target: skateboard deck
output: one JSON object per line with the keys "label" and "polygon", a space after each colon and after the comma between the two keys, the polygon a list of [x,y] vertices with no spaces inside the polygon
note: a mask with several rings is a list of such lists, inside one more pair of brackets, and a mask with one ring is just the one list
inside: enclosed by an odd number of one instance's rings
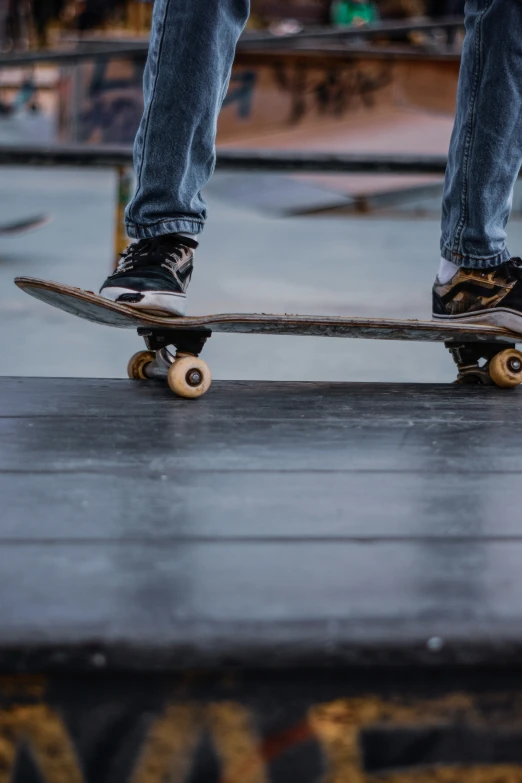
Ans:
{"label": "skateboard deck", "polygon": [[51,221],[51,215],[42,214],[7,224],[0,224],[0,236],[7,236],[23,234],[41,227],[45,225]]}
{"label": "skateboard deck", "polygon": [[190,328],[209,328],[216,332],[291,334],[301,335],[445,342],[450,339],[473,341],[496,341],[512,343],[522,341],[521,337],[499,327],[473,324],[456,326],[445,322],[413,320],[366,318],[360,317],[276,314],[231,313],[183,317],[169,317],[138,310],[129,306],[112,302],[92,292],[49,281],[18,276],[15,280],[17,286],[35,298],[74,315],[97,323],[120,328],[163,327],[174,330],[182,330]]}
{"label": "skateboard deck", "polygon": [[[30,295],[54,307],[93,322],[119,328],[136,328],[147,344],[149,361],[152,365],[161,352],[165,361],[169,361],[165,351],[169,345],[175,347],[180,358],[197,357],[211,332],[314,336],[444,342],[450,350],[459,368],[459,379],[491,383],[487,367],[478,364],[481,358],[488,363],[497,355],[508,349],[514,350],[516,343],[522,341],[521,336],[499,327],[473,323],[457,324],[427,320],[388,319],[319,315],[229,313],[182,317],[171,317],[144,311],[110,301],[92,292],[49,281],[26,277],[16,277],[15,284]],[[129,364],[129,374],[133,377],[147,377],[166,376],[165,367],[140,369],[138,375],[132,374]],[[519,356],[511,357],[512,375],[520,358],[521,363],[520,381],[517,370],[509,386],[522,382],[522,352],[514,351]]]}

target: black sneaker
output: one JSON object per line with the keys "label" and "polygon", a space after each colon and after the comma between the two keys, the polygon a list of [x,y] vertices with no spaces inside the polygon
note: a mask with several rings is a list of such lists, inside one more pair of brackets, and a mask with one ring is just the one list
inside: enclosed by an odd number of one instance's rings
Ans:
{"label": "black sneaker", "polygon": [[184,316],[186,307],[186,292],[192,275],[194,251],[198,246],[198,242],[186,237],[172,234],[150,239],[145,239],[134,242],[122,254],[116,271],[106,279],[100,290],[100,295],[113,301],[141,309],[173,315]]}
{"label": "black sneaker", "polygon": [[442,285],[437,277],[433,289],[433,318],[450,322],[480,323],[500,326],[522,334],[522,259],[513,258],[501,265],[490,269],[476,269],[460,268],[448,282]]}

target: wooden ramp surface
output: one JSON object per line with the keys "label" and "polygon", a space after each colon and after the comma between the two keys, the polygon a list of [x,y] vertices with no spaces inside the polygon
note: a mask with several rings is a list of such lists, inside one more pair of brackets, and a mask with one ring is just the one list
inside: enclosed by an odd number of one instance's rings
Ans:
{"label": "wooden ramp surface", "polygon": [[[194,403],[175,398],[163,384],[97,380],[5,379],[0,380],[0,497],[0,592],[11,609],[0,614],[0,663],[3,646],[60,645],[65,665],[67,647],[95,642],[118,661],[128,661],[136,650],[147,650],[158,665],[216,665],[232,656],[237,663],[270,665],[382,660],[401,662],[488,660],[518,660],[522,650],[522,547],[520,489],[522,469],[522,393],[489,389],[442,386],[217,382],[207,397]],[[433,636],[445,640],[434,656],[427,644]]]}
{"label": "wooden ramp surface", "polygon": [[4,378],[0,380],[0,737],[0,773],[13,783],[160,783],[171,779],[184,783],[423,783],[522,783],[522,551],[520,485],[522,470],[522,392],[454,386],[216,382],[206,397],[192,403],[172,396],[163,384],[103,380]]}

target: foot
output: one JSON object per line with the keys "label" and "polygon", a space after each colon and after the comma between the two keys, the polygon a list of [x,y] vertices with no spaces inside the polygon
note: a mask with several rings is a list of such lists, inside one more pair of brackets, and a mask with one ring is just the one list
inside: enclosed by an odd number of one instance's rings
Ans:
{"label": "foot", "polygon": [[433,289],[433,318],[453,323],[463,322],[468,323],[479,323],[500,326],[515,332],[522,334],[522,258],[513,258],[501,265],[490,269],[472,269],[457,267],[452,277],[443,283],[437,276]]}
{"label": "foot", "polygon": [[199,244],[190,238],[175,234],[146,239],[132,242],[122,255],[116,271],[106,279],[100,290],[100,295],[112,301],[148,311],[158,312],[170,315],[184,316],[186,307],[186,292],[192,275],[194,251]]}

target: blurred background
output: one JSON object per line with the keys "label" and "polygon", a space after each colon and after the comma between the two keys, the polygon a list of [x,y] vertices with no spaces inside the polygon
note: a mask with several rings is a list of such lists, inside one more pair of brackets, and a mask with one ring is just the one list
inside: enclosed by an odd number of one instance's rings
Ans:
{"label": "blurred background", "polygon": [[[202,239],[189,300],[189,315],[211,312],[289,312],[392,317],[430,318],[430,289],[439,260],[439,228],[443,172],[452,126],[463,36],[463,1],[449,0],[252,0],[252,16],[238,47],[230,85],[219,123],[217,172],[208,187],[209,221]],[[125,244],[121,215],[132,188],[130,150],[142,111],[142,80],[153,4],[120,0],[0,0],[0,315],[3,374],[124,377],[127,357],[139,347],[135,333],[94,326],[53,310],[17,291],[12,282],[15,275],[31,275],[97,290]],[[452,361],[438,345],[215,334],[205,352],[217,378],[440,381],[454,379]],[[516,190],[510,243],[518,245],[521,195]],[[87,165],[84,151],[101,150],[95,165]],[[49,151],[74,150],[67,158],[49,157]],[[119,164],[106,155],[108,148],[121,151]],[[395,161],[392,173],[379,163],[384,159]],[[243,154],[243,166],[231,165],[230,158]],[[324,168],[324,152],[334,161]],[[288,165],[272,165],[281,155]]]}

